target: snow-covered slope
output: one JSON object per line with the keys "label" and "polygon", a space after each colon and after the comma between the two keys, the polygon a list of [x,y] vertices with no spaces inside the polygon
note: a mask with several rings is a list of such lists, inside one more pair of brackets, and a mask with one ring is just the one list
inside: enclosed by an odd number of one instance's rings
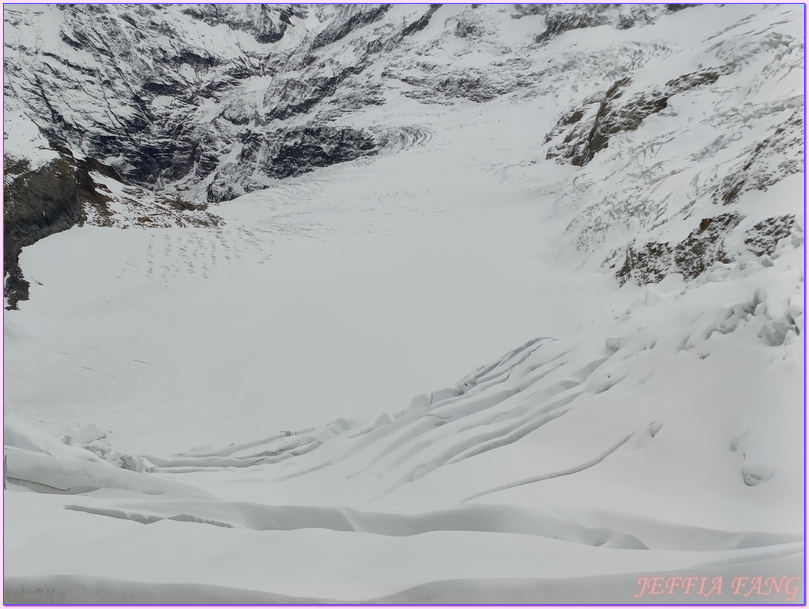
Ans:
{"label": "snow-covered slope", "polygon": [[[5,9],[5,314],[4,318],[5,602],[368,602],[415,603],[702,602],[803,602],[804,545],[804,326],[803,19],[799,6],[535,5],[284,5],[7,5]],[[644,580],[697,577],[693,590],[676,583],[665,597],[651,596]]]}

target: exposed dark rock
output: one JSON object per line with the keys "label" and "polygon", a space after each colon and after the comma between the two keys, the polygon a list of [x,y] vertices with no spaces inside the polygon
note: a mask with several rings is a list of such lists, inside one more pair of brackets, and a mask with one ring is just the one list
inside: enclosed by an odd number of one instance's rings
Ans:
{"label": "exposed dark rock", "polygon": [[[510,15],[512,19],[520,19],[524,17],[543,14],[547,13],[550,9],[550,5],[544,4],[514,4],[514,13]],[[471,7],[475,8],[476,4]]]}
{"label": "exposed dark rock", "polygon": [[264,103],[267,107],[274,105],[266,114],[263,120],[267,122],[274,120],[284,120],[294,115],[307,113],[324,99],[333,95],[342,81],[352,75],[361,73],[365,66],[362,64],[348,67],[334,75],[313,77],[308,79],[288,78],[280,88],[268,90],[265,96]]}
{"label": "exposed dark rock", "polygon": [[575,124],[583,118],[583,112],[580,110],[575,110],[561,120],[563,125]]}
{"label": "exposed dark rock", "polygon": [[535,37],[535,42],[541,44],[568,31],[599,26],[611,26],[617,29],[628,29],[637,25],[652,23],[661,16],[680,9],[668,8],[675,5],[643,5],[595,4],[574,6],[570,5],[538,4],[517,4],[512,18],[518,19],[535,15],[544,15],[546,28],[543,32]]}
{"label": "exposed dark rock", "polygon": [[226,166],[218,171],[213,182],[206,188],[206,196],[207,200],[213,203],[228,201],[236,198],[244,194],[249,191],[245,187],[233,183],[226,179],[228,171],[232,167]]}
{"label": "exposed dark rock", "polygon": [[701,220],[699,227],[691,232],[687,238],[675,246],[673,254],[673,261],[676,269],[687,278],[697,277],[715,262],[730,263],[732,259],[724,249],[724,237],[743,219],[739,214],[729,213]]}
{"label": "exposed dark rock", "polygon": [[346,13],[347,17],[336,20],[316,36],[312,44],[312,49],[317,49],[342,39],[353,31],[359,28],[377,21],[382,18],[392,5],[386,4],[381,5],[346,5],[342,8]]}
{"label": "exposed dark rock", "polygon": [[344,86],[328,101],[326,106],[321,108],[316,116],[316,121],[328,122],[339,116],[351,113],[369,105],[383,106],[386,100],[383,86],[377,82],[366,80],[361,81],[357,80]]}
{"label": "exposed dark rock", "polygon": [[161,175],[171,173],[173,178],[181,177],[188,168],[187,163],[175,164],[176,154],[178,150],[178,142],[173,140],[161,140],[163,141],[144,142],[138,149],[130,151],[126,156],[127,160],[133,168],[126,172],[126,177],[140,183],[155,183]]}
{"label": "exposed dark rock", "polygon": [[680,273],[688,280],[700,275],[715,262],[729,263],[732,259],[725,249],[724,244],[725,237],[743,219],[740,215],[731,213],[703,219],[698,227],[681,242],[676,244],[650,242],[637,249],[633,245],[627,248],[623,265],[615,274],[622,285],[631,279],[640,285],[659,282],[667,275],[674,272]]}
{"label": "exposed dark rock", "polygon": [[484,75],[468,77],[464,76],[451,76],[438,82],[437,85],[437,90],[451,97],[457,97],[469,99],[476,102],[484,102],[489,101],[498,96],[499,92],[496,87],[491,84]]}
{"label": "exposed dark rock", "polygon": [[206,191],[210,202],[226,201],[263,186],[251,182],[246,178],[257,172],[269,178],[281,179],[300,175],[318,168],[348,161],[378,152],[379,144],[371,132],[344,127],[323,127],[297,127],[271,134],[256,132],[246,133],[241,136],[242,146],[238,163],[227,164],[220,169]]}
{"label": "exposed dark rock", "polygon": [[790,118],[778,127],[771,136],[757,144],[749,153],[743,162],[731,170],[713,196],[713,203],[725,205],[732,204],[745,192],[753,190],[766,191],[768,187],[773,185],[789,175],[800,173],[804,171],[802,160],[804,143],[803,118],[799,111],[795,111]]}
{"label": "exposed dark rock", "polygon": [[6,178],[24,173],[30,170],[30,161],[27,159],[17,159],[6,156],[4,159],[4,174]]}
{"label": "exposed dark rock", "polygon": [[213,69],[219,62],[217,58],[209,54],[204,56],[190,50],[183,50],[175,56],[174,61],[179,64],[188,64],[198,70],[203,69]]}
{"label": "exposed dark rock", "polygon": [[475,13],[466,12],[458,16],[455,26],[454,35],[460,38],[478,38],[486,32],[485,26],[482,19]]}
{"label": "exposed dark rock", "polygon": [[[205,127],[197,134],[191,117],[205,101],[238,85],[239,80],[273,68],[273,61],[243,53],[235,58],[200,48],[196,41],[183,38],[163,16],[164,8],[158,5],[132,7],[129,12],[112,11],[106,6],[59,6],[66,18],[59,31],[61,39],[97,58],[91,69],[61,57],[52,57],[37,70],[27,70],[14,65],[6,66],[14,73],[15,95],[25,99],[49,138],[82,150],[85,155],[114,165],[124,177],[132,182],[151,185],[181,179],[215,169],[214,159],[223,157],[206,145],[204,159],[198,150],[200,140],[218,127]],[[223,25],[251,34],[260,42],[278,39],[290,26],[290,18],[305,15],[306,8],[292,6],[250,5],[187,5],[182,11],[213,26]],[[247,125],[253,114],[231,106],[221,114],[234,125]],[[67,87],[79,97],[53,95]],[[168,40],[169,44],[155,44],[153,33]],[[195,71],[193,76],[179,68],[189,66]],[[89,101],[87,111],[80,101],[85,98]],[[64,70],[54,74],[54,66],[62,66]],[[106,115],[109,120],[98,122],[99,115]],[[227,134],[216,133],[219,142]]]}
{"label": "exposed dark rock", "polygon": [[636,23],[634,19],[630,16],[625,15],[621,15],[619,18],[618,23],[615,25],[616,29],[622,30],[629,29],[635,26]]}
{"label": "exposed dark rock", "polygon": [[[550,142],[564,133],[565,137],[560,143],[548,148],[546,159],[555,159],[582,167],[592,160],[596,153],[608,147],[609,139],[617,133],[635,131],[647,117],[666,108],[668,99],[674,95],[714,82],[723,74],[730,72],[730,67],[714,69],[707,69],[683,75],[667,82],[663,86],[641,93],[635,94],[625,101],[621,100],[623,91],[630,82],[627,78],[616,81],[602,96],[585,100],[585,106],[570,110],[561,117],[553,129],[546,135],[545,142]],[[597,110],[593,112],[592,107],[598,102]]]}
{"label": "exposed dark rock", "polygon": [[109,209],[107,203],[113,199],[102,191],[108,190],[104,186],[97,184],[91,176],[91,172],[95,172],[123,183],[126,183],[117,173],[114,169],[94,159],[81,159],[76,162],[76,169],[75,176],[80,204],[94,206],[100,214],[109,214]]}
{"label": "exposed dark rock", "polygon": [[651,242],[645,244],[638,250],[631,246],[627,249],[624,264],[615,274],[621,285],[632,279],[637,283],[641,285],[660,282],[665,276],[671,272],[672,262],[672,248],[666,243],[659,243]]}
{"label": "exposed dark rock", "polygon": [[431,4],[430,7],[424,15],[417,20],[405,27],[402,32],[402,36],[410,36],[426,28],[435,12],[443,5],[439,4]]}
{"label": "exposed dark rock", "polygon": [[50,147],[59,153],[59,157],[35,170],[29,170],[27,162],[13,162],[8,164],[4,178],[4,263],[5,275],[4,294],[8,299],[8,309],[16,309],[19,301],[28,299],[28,282],[24,279],[18,260],[22,248],[33,244],[45,237],[84,223],[86,219],[85,206],[91,207],[101,216],[109,215],[107,204],[112,198],[103,192],[107,189],[94,181],[91,174],[94,172],[126,184],[112,167],[90,158],[75,160],[70,151],[56,143],[52,142]]}
{"label": "exposed dark rock", "polygon": [[[575,166],[583,166],[592,159],[596,152],[606,147],[610,136],[620,131],[625,126],[620,122],[618,114],[613,107],[614,101],[621,97],[624,89],[629,82],[628,77],[617,81],[609,88],[601,98],[590,102],[598,102],[598,107],[594,114],[589,108],[576,109],[562,117],[555,128],[546,137],[546,142],[551,140],[566,127],[572,124],[576,126],[566,136],[562,144],[549,149],[546,155],[547,159],[561,157],[567,159]],[[635,129],[641,120],[640,115],[629,113]],[[592,118],[586,121],[581,120],[587,114],[592,114]]]}
{"label": "exposed dark rock", "polygon": [[779,241],[784,238],[791,236],[795,222],[795,216],[790,214],[776,217],[771,217],[763,221],[756,224],[753,228],[746,231],[744,242],[747,246],[749,250],[758,256],[770,255],[774,252]]}
{"label": "exposed dark rock", "polygon": [[543,43],[560,34],[571,30],[605,25],[609,23],[609,19],[604,10],[600,11],[593,11],[588,13],[584,13],[576,11],[551,13],[546,15],[546,30],[535,37],[535,43]]}
{"label": "exposed dark rock", "polygon": [[664,87],[669,97],[678,93],[716,82],[721,75],[728,73],[733,69],[727,66],[719,69],[707,69],[683,75],[667,82]]}
{"label": "exposed dark rock", "polygon": [[174,96],[178,97],[183,95],[187,90],[183,83],[176,81],[165,80],[163,81],[148,81],[143,84],[143,91],[156,95],[169,96]]}
{"label": "exposed dark rock", "polygon": [[666,4],[665,6],[668,11],[672,13],[678,12],[688,8],[692,8],[699,5],[697,4]]}
{"label": "exposed dark rock", "polygon": [[[89,66],[51,52],[35,69],[7,62],[7,75],[13,75],[15,97],[23,101],[48,138],[115,167],[126,181],[151,187],[183,180],[181,190],[189,189],[220,169],[240,131],[266,127],[277,131],[276,122],[321,110],[311,121],[321,123],[363,106],[385,103],[382,85],[357,78],[375,59],[371,54],[389,51],[411,35],[427,27],[440,5],[428,5],[409,22],[388,28],[348,46],[352,52],[333,62],[323,47],[382,20],[391,7],[387,5],[347,5],[327,12],[329,20],[308,47],[261,54],[252,49],[221,53],[215,48],[207,49],[181,35],[168,8],[160,5],[137,5],[123,12],[104,5],[59,5],[65,20],[59,27],[62,40],[96,58]],[[180,11],[213,27],[225,26],[252,35],[261,43],[279,39],[312,9],[294,5],[211,5],[185,5]],[[484,102],[503,92],[479,74],[444,77],[435,88],[427,81],[422,88],[449,97],[461,97]],[[250,77],[277,74],[265,96],[263,106],[229,93]],[[223,104],[216,121],[200,124],[196,114],[211,101]],[[23,55],[29,52],[21,39],[14,48]],[[71,95],[62,95],[67,85]]]}
{"label": "exposed dark rock", "polygon": [[267,154],[260,161],[266,175],[277,178],[293,176],[310,171],[316,167],[323,167],[356,159],[375,150],[376,142],[372,134],[348,128],[314,127],[305,127],[288,130],[278,139],[268,139]]}
{"label": "exposed dark rock", "polygon": [[434,67],[428,64],[419,64],[423,74],[401,73],[392,69],[387,70],[382,74],[382,78],[394,78],[414,87],[414,90],[404,91],[402,94],[423,103],[444,103],[448,100],[462,98],[481,103],[490,101],[501,95],[519,87],[521,83],[514,82],[506,83],[501,83],[494,80],[486,72],[468,69],[458,74],[450,74],[442,78],[438,79],[431,73]]}
{"label": "exposed dark rock", "polygon": [[[223,201],[267,186],[271,180],[299,175],[317,168],[376,153],[385,137],[350,128],[325,127],[336,117],[351,125],[346,114],[401,94],[425,103],[453,104],[458,98],[483,103],[524,87],[526,96],[553,94],[555,85],[573,74],[611,74],[600,93],[566,108],[547,138],[547,157],[580,166],[589,163],[618,134],[638,129],[646,118],[667,108],[671,96],[715,82],[728,68],[705,68],[631,95],[627,76],[647,59],[643,49],[608,60],[571,48],[570,59],[540,58],[541,50],[528,44],[528,54],[511,53],[484,10],[462,10],[436,22],[438,5],[422,6],[405,19],[386,4],[307,8],[293,5],[213,5],[136,5],[123,9],[107,5],[60,5],[59,37],[66,44],[40,53],[22,36],[7,39],[6,91],[42,129],[73,170],[63,191],[75,190],[89,222],[157,226],[210,221],[204,209],[174,198],[176,193],[207,193],[207,201]],[[802,171],[803,119],[799,112],[739,161],[715,193],[715,203],[730,204],[749,189],[765,189],[785,176]],[[648,23],[690,5],[544,5],[515,5],[512,18],[532,18],[531,30],[542,44],[568,31],[591,27],[630,28]],[[713,227],[719,216],[678,244],[643,242],[655,237],[643,237],[625,252],[627,257],[619,277],[655,282],[674,269],[691,277],[727,255],[722,239]],[[604,203],[586,219],[594,227],[588,238],[617,218],[622,222],[631,215],[651,224],[658,210],[631,184],[615,212]],[[203,46],[177,24],[196,20],[193,30],[228,27],[262,43]],[[110,213],[109,193],[91,179],[96,172],[132,184],[127,213]],[[474,61],[454,64],[439,59],[459,42],[452,35],[465,39],[461,46],[472,54],[484,46],[498,56],[483,67]],[[758,227],[749,235],[751,251],[770,251],[784,227]],[[311,35],[296,30],[298,19],[311,10],[323,26]],[[31,170],[23,161],[7,163],[9,185]],[[96,167],[72,159],[68,148],[107,164]],[[292,34],[303,44],[270,44]],[[5,284],[22,293],[22,276]],[[428,28],[433,40],[410,36]],[[715,187],[722,174],[699,187]],[[263,104],[254,94],[263,81]],[[576,67],[581,60],[589,64],[584,72]],[[164,185],[171,196],[160,200]],[[92,61],[82,64],[84,52]]]}
{"label": "exposed dark rock", "polygon": [[275,5],[259,4],[238,6],[223,4],[199,4],[189,6],[183,12],[212,26],[224,24],[234,30],[243,31],[252,35],[259,43],[266,44],[277,42],[283,37],[290,22],[290,17],[297,16],[305,16],[306,8],[299,5]]}
{"label": "exposed dark rock", "polygon": [[24,278],[19,263],[19,256],[22,248],[52,234],[66,230],[77,224],[82,224],[85,218],[80,199],[76,165],[72,157],[61,156],[36,170],[24,172],[4,183],[4,295],[7,299],[7,309],[16,309],[20,300],[27,300],[29,284]]}

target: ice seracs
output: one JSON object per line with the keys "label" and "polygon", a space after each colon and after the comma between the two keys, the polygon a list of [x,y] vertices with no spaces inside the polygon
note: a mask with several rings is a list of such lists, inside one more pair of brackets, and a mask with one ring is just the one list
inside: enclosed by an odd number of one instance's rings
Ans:
{"label": "ice seracs", "polygon": [[72,6],[6,6],[4,424],[5,601],[29,603],[341,603],[632,603],[650,599],[800,603],[804,598],[804,414],[803,23],[799,7],[788,5],[658,5]]}

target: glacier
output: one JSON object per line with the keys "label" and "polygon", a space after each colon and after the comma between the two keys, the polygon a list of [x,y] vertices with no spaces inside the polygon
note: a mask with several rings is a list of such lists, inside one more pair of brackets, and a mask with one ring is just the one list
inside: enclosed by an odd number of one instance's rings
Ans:
{"label": "glacier", "polygon": [[403,603],[408,604],[803,603],[805,554],[804,22],[802,5],[4,5],[4,602],[27,604]]}

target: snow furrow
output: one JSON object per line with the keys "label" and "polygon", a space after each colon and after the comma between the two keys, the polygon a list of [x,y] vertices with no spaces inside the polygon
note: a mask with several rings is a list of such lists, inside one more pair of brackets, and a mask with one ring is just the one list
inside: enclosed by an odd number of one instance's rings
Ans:
{"label": "snow furrow", "polygon": [[517,487],[559,477],[573,475],[595,466],[602,462],[630,440],[636,434],[632,433],[627,436],[611,447],[599,455],[589,460],[574,466],[506,484],[476,493],[465,498],[462,502],[465,502],[487,495]]}

